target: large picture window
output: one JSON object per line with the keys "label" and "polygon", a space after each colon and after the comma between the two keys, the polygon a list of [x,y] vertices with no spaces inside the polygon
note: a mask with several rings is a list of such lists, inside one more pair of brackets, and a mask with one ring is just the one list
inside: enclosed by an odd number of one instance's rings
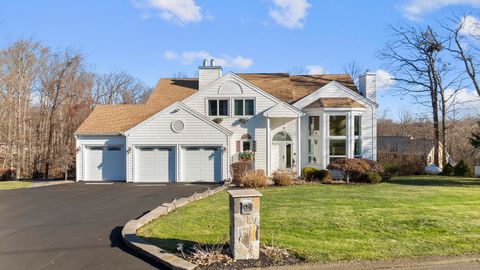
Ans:
{"label": "large picture window", "polygon": [[213,100],[208,100],[208,115],[211,116],[228,116],[229,113],[227,112],[229,111],[228,107],[228,100],[226,99],[217,100],[215,99],[211,99]]}
{"label": "large picture window", "polygon": [[254,99],[235,99],[234,102],[234,115],[237,116],[253,116],[254,114]]}
{"label": "large picture window", "polygon": [[330,136],[346,136],[347,134],[347,116],[345,115],[331,115],[330,118]]}
{"label": "large picture window", "polygon": [[342,158],[347,158],[347,115],[329,115],[329,157],[331,163],[334,159]]}

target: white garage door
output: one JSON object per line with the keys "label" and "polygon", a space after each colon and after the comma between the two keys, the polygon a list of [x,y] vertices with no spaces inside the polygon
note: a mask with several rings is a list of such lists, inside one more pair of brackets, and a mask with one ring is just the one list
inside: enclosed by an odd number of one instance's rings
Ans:
{"label": "white garage door", "polygon": [[138,147],[136,153],[136,175],[135,182],[173,182],[175,179],[175,147],[152,147]]}
{"label": "white garage door", "polygon": [[182,169],[181,180],[187,182],[205,181],[209,182],[216,181],[221,181],[221,152],[220,147],[183,147],[182,152]]}
{"label": "white garage door", "polygon": [[85,170],[86,174],[85,181],[125,181],[125,152],[123,146],[88,146],[86,149],[85,165],[86,164]]}

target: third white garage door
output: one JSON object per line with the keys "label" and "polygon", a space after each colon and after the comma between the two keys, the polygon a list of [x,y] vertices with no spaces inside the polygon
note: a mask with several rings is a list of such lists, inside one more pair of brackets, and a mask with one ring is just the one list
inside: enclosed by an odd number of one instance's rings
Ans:
{"label": "third white garage door", "polygon": [[144,147],[137,147],[136,154],[136,164],[135,169],[136,173],[135,182],[173,182],[175,179],[175,147],[146,146]]}
{"label": "third white garage door", "polygon": [[182,155],[182,166],[181,181],[190,182],[203,181],[207,182],[211,182],[215,181],[217,182],[221,181],[221,152],[220,147],[183,147],[181,155]]}

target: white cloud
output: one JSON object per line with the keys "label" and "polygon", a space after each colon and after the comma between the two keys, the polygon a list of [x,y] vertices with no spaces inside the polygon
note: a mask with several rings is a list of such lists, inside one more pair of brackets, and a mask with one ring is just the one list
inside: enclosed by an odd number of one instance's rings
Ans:
{"label": "white cloud", "polygon": [[323,74],[325,73],[325,69],[318,65],[309,65],[305,67],[308,75],[316,75]]}
{"label": "white cloud", "polygon": [[151,17],[147,10],[153,9],[157,11],[159,16],[163,19],[167,21],[172,21],[181,24],[186,24],[194,22],[198,22],[202,20],[201,7],[195,4],[195,0],[133,0],[134,6],[141,9],[147,12],[141,16],[144,18],[149,18]]}
{"label": "white cloud", "polygon": [[464,24],[463,25],[461,29],[461,33],[465,35],[478,36],[480,36],[480,20],[472,16],[465,16],[460,23]]}
{"label": "white cloud", "polygon": [[164,51],[164,57],[169,60],[176,60],[185,65],[190,65],[197,61],[200,64],[203,59],[215,59],[216,63],[221,66],[226,67],[232,67],[242,69],[247,69],[255,63],[252,59],[241,56],[234,56],[234,57],[227,55],[214,56],[208,52],[202,50],[200,51],[185,51],[181,53],[178,53],[174,51]]}
{"label": "white cloud", "polygon": [[461,89],[455,93],[455,91],[451,89],[447,89],[445,92],[450,105],[454,102],[456,104],[455,108],[458,112],[467,111],[478,112],[478,108],[480,108],[480,98],[476,92],[465,89]]}
{"label": "white cloud", "polygon": [[404,17],[411,20],[417,20],[424,14],[432,12],[448,6],[455,5],[468,5],[476,7],[480,7],[480,0],[409,0],[405,5],[401,6],[401,11]]}
{"label": "white cloud", "polygon": [[271,8],[269,14],[279,25],[292,29],[299,28],[303,28],[303,22],[307,15],[307,10],[311,5],[305,0],[272,0],[274,7]]}
{"label": "white cloud", "polygon": [[376,85],[378,90],[386,89],[392,85],[393,85],[394,81],[394,76],[387,71],[382,69],[380,69],[376,71]]}

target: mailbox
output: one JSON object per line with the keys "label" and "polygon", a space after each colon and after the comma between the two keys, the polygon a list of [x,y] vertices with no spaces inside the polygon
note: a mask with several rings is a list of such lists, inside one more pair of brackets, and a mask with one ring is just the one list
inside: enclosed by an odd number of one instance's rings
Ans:
{"label": "mailbox", "polygon": [[255,190],[251,189],[237,189],[235,190],[229,190],[228,192],[230,196],[229,200],[230,206],[230,249],[235,260],[259,259],[260,218],[260,197],[262,194]]}
{"label": "mailbox", "polygon": [[247,215],[252,213],[253,211],[253,202],[252,198],[245,198],[241,200],[240,205],[240,210],[242,215]]}

